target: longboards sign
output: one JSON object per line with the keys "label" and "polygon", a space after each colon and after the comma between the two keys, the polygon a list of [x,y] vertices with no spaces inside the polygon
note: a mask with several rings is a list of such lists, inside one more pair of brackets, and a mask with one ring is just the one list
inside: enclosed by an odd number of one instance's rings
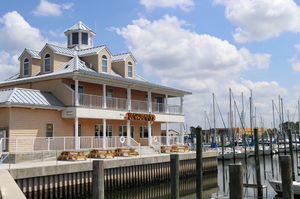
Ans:
{"label": "longboards sign", "polygon": [[155,119],[156,119],[154,114],[150,114],[136,113],[126,113],[125,118],[127,120],[143,121],[155,121]]}

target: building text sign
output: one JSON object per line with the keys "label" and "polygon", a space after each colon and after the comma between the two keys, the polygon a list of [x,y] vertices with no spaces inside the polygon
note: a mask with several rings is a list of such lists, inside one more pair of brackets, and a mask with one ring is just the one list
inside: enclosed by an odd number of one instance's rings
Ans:
{"label": "building text sign", "polygon": [[126,113],[125,118],[125,119],[129,120],[142,121],[155,121],[155,116],[154,114],[150,114],[134,113]]}

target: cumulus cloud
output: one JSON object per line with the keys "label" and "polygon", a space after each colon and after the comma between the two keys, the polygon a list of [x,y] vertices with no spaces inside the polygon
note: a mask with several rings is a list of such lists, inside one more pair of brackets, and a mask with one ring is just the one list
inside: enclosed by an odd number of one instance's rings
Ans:
{"label": "cumulus cloud", "polygon": [[296,54],[290,59],[289,60],[290,64],[291,62],[292,68],[293,70],[297,72],[299,72],[300,70],[300,45],[298,44],[294,46],[296,50]]}
{"label": "cumulus cloud", "polygon": [[140,0],[140,3],[146,7],[146,9],[151,10],[155,9],[156,8],[177,8],[177,7],[185,11],[187,11],[191,10],[194,6],[194,1],[192,0]]}
{"label": "cumulus cloud", "polygon": [[225,17],[232,23],[237,26],[233,35],[236,41],[240,42],[259,41],[278,36],[283,32],[287,31],[292,32],[300,32],[300,7],[296,4],[294,0],[213,0],[217,4],[221,4],[225,6]]}
{"label": "cumulus cloud", "polygon": [[36,28],[31,26],[18,12],[14,11],[13,12],[9,12],[0,18],[0,45],[2,49],[8,52],[18,53],[24,49],[25,47],[30,48],[37,50],[38,50],[44,45],[47,40],[42,36],[40,31]]}
{"label": "cumulus cloud", "polygon": [[124,38],[128,47],[142,64],[145,74],[156,74],[160,79],[162,84],[191,91],[193,95],[185,97],[185,107],[186,119],[188,124],[203,124],[203,114],[204,110],[209,111],[209,105],[211,102],[211,93],[215,92],[218,97],[220,107],[223,107],[223,116],[225,119],[228,109],[228,89],[230,86],[237,95],[243,91],[248,98],[252,88],[258,102],[262,101],[256,105],[262,107],[261,111],[266,111],[266,108],[270,103],[269,99],[276,98],[279,93],[283,94],[287,91],[274,81],[269,82],[261,81],[255,82],[241,78],[243,73],[249,70],[256,70],[269,68],[271,54],[258,54],[252,53],[246,48],[238,48],[229,42],[210,35],[197,33],[189,30],[186,22],[175,17],[167,15],[160,19],[152,21],[141,18],[122,28],[115,28],[116,32]]}
{"label": "cumulus cloud", "polygon": [[0,51],[0,81],[4,80],[13,75],[14,75],[19,72],[19,67],[17,57],[17,55],[10,55],[8,52],[4,51]]}
{"label": "cumulus cloud", "polygon": [[64,10],[67,10],[73,7],[73,3],[60,4],[52,3],[46,0],[41,0],[40,3],[32,13],[38,16],[60,16],[62,15]]}

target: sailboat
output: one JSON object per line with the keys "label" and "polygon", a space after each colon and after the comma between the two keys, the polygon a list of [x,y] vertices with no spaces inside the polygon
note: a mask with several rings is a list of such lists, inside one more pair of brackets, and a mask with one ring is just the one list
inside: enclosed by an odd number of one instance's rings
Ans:
{"label": "sailboat", "polygon": [[[269,183],[274,190],[276,192],[280,194],[282,193],[282,181],[276,180],[269,180]],[[293,185],[294,195],[296,195],[300,196],[300,182],[294,181],[293,180]]]}

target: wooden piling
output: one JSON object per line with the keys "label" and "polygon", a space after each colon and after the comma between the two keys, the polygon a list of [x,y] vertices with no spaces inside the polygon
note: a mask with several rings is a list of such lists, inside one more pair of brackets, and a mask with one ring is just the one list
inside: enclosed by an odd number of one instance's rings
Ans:
{"label": "wooden piling", "polygon": [[171,162],[170,163],[170,168],[171,186],[171,199],[179,199],[179,154],[171,154],[170,157]]}
{"label": "wooden piling", "polygon": [[255,164],[256,174],[257,188],[258,186],[257,190],[257,194],[258,198],[263,198],[263,193],[261,180],[260,167],[259,149],[258,130],[256,127],[254,130],[255,146]]}
{"label": "wooden piling", "polygon": [[229,191],[230,199],[243,199],[243,169],[241,164],[230,164],[229,167]]}
{"label": "wooden piling", "polygon": [[94,160],[93,163],[93,175],[92,179],[93,183],[92,182],[93,190],[93,199],[103,199],[105,198],[104,191],[104,181],[105,177],[104,168],[104,161],[102,160]]}
{"label": "wooden piling", "polygon": [[196,198],[198,199],[202,199],[203,197],[203,189],[202,176],[203,172],[202,154],[202,129],[199,127],[197,127],[196,130],[196,150]]}
{"label": "wooden piling", "polygon": [[280,165],[281,169],[282,187],[283,195],[283,199],[294,199],[294,192],[292,184],[293,184],[292,176],[292,172],[291,157],[288,155],[284,155],[279,157]]}
{"label": "wooden piling", "polygon": [[288,131],[289,146],[289,153],[291,158],[292,174],[292,178],[294,182],[295,180],[295,174],[294,170],[295,172],[294,165],[294,160],[293,151],[292,136],[291,129],[288,129],[287,133]]}

